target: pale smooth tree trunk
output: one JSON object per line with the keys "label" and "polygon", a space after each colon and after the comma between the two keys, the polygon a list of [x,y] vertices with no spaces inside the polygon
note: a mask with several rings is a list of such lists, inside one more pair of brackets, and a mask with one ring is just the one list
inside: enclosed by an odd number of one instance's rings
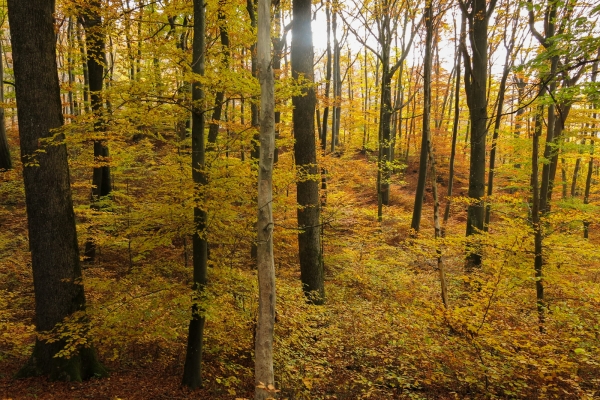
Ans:
{"label": "pale smooth tree trunk", "polygon": [[276,298],[275,276],[273,252],[272,178],[274,155],[275,117],[274,108],[275,104],[274,95],[274,75],[271,61],[270,8],[271,2],[267,0],[258,0],[258,31],[257,52],[259,79],[261,88],[260,107],[260,147],[258,184],[257,255],[258,284],[259,292],[259,306],[255,340],[255,400],[263,400],[275,397],[275,385],[273,365],[273,344]]}

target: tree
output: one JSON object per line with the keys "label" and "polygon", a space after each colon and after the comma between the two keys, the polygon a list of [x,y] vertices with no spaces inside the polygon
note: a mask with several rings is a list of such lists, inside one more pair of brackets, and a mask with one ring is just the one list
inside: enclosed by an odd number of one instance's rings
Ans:
{"label": "tree", "polygon": [[303,79],[302,95],[292,96],[293,108],[294,152],[298,173],[297,181],[298,225],[300,231],[298,235],[301,278],[303,289],[311,302],[321,305],[324,301],[324,276],[321,249],[319,197],[317,175],[315,132],[314,121],[316,102],[316,96],[312,83],[314,78],[313,65],[313,44],[311,26],[311,0],[293,0],[293,22],[291,48],[291,66],[294,79]]}
{"label": "tree", "polygon": [[[205,237],[206,219],[206,211],[201,208],[196,187],[194,211],[193,254],[193,278],[194,302],[192,306],[192,317],[189,324],[189,329],[186,356],[182,384],[194,389],[202,386],[201,364],[202,358],[205,317],[199,301],[207,281],[207,256],[208,244]],[[204,93],[201,83],[196,80],[192,85],[192,177],[194,184],[198,186],[207,184],[207,179],[205,171],[205,138]],[[201,0],[194,0],[194,14],[192,72],[198,76],[203,76],[205,71],[205,3]]]}
{"label": "tree", "polygon": [[[423,64],[423,99],[422,139],[419,166],[419,172],[411,225],[412,230],[419,232],[427,172],[427,166],[431,144],[431,129],[430,125],[431,105],[431,84],[432,62],[432,47],[434,28],[431,1],[428,1],[425,7],[425,21],[426,31],[425,52]],[[433,185],[437,185],[434,180]],[[434,201],[437,203],[437,197]]]}
{"label": "tree", "polygon": [[[471,236],[483,230],[484,226],[484,205],[482,201],[485,191],[485,165],[487,129],[488,120],[487,113],[487,86],[488,76],[487,72],[488,54],[488,23],[496,4],[496,0],[491,0],[488,6],[486,0],[459,0],[461,9],[468,22],[468,33],[471,51],[470,55],[466,45],[466,39],[462,37],[461,49],[465,67],[464,78],[465,90],[470,116],[471,135],[470,140],[470,159],[468,196],[472,200],[468,207],[466,235]],[[476,247],[469,250],[467,256],[467,269],[481,266],[482,256]]]}
{"label": "tree", "polygon": [[[93,209],[101,208],[98,203],[100,199],[110,194],[112,187],[110,172],[110,168],[108,164],[109,151],[101,136],[105,128],[104,104],[102,96],[104,77],[104,67],[106,63],[105,50],[105,43],[102,20],[100,13],[101,5],[99,1],[94,0],[88,4],[86,8],[81,11],[79,18],[81,23],[85,30],[85,39],[87,52],[86,57],[90,96],[91,109],[94,117],[94,160],[97,165],[93,169],[91,200]],[[95,244],[89,239],[85,249],[85,258],[93,262],[95,256]]]}
{"label": "tree", "polygon": [[273,366],[273,337],[275,317],[276,294],[273,249],[272,174],[274,155],[275,117],[274,108],[275,104],[274,95],[274,76],[271,59],[270,12],[271,1],[267,0],[259,0],[258,7],[258,26],[257,55],[259,79],[261,87],[260,106],[260,148],[257,203],[258,207],[257,232],[257,262],[259,289],[259,306],[255,342],[255,399],[260,400],[272,398],[275,391],[275,385]]}
{"label": "tree", "polygon": [[[56,42],[54,13],[55,1],[35,0],[27,2],[9,0],[8,4],[14,65],[15,85],[18,107],[18,116],[27,210],[35,296],[35,323],[38,334],[31,357],[18,376],[47,375],[52,379],[80,381],[97,375],[105,375],[106,371],[97,360],[95,351],[88,339],[73,348],[66,348],[68,339],[63,338],[53,341],[45,340],[40,334],[67,328],[73,324],[82,326],[85,333],[85,297],[81,273],[67,158],[67,151],[63,135],[57,131],[63,124],[56,58]],[[69,318],[68,325],[58,326]]]}

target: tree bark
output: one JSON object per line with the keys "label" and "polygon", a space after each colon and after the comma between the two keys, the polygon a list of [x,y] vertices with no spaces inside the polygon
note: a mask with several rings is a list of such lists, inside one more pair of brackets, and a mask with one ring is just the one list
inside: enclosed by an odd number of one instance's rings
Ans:
{"label": "tree bark", "polygon": [[[10,22],[16,95],[18,104],[18,117],[31,253],[35,296],[35,322],[37,332],[49,332],[67,318],[72,317],[71,324],[83,324],[85,333],[85,297],[81,272],[70,184],[66,147],[63,134],[56,131],[63,123],[56,57],[56,41],[54,13],[56,3],[52,0],[34,0],[28,1],[8,0],[8,9]],[[78,381],[98,375],[102,376],[107,373],[97,360],[93,346],[76,348],[70,358],[56,356],[66,345],[64,338],[51,344],[37,337],[31,359],[17,376],[49,375],[51,379]]]}
{"label": "tree bark", "polygon": [[271,2],[267,0],[259,0],[258,15],[258,69],[261,88],[260,109],[260,151],[258,185],[257,261],[259,293],[259,306],[255,342],[255,400],[263,400],[275,397],[275,384],[273,366],[273,341],[275,318],[276,294],[273,249],[272,181],[275,127],[274,118],[274,75],[271,62],[270,11]]}
{"label": "tree bark", "polygon": [[[108,148],[101,138],[105,129],[104,103],[102,96],[104,77],[104,67],[106,63],[105,54],[105,44],[102,20],[100,13],[101,5],[99,1],[94,0],[81,12],[79,17],[85,32],[85,39],[87,52],[86,57],[89,84],[91,109],[94,116],[94,139],[93,144],[95,165],[102,164],[93,168],[91,199],[91,207],[96,210],[100,208],[99,202],[101,198],[109,195],[112,189],[110,170],[108,163],[109,152]],[[91,239],[86,242],[85,251],[85,259],[92,262],[95,258],[95,243]]]}
{"label": "tree bark", "polygon": [[[219,131],[225,93],[223,89],[220,89],[215,96],[215,104],[212,115],[211,121],[209,125],[208,144],[209,150],[214,150]],[[219,33],[222,51],[222,68],[226,70],[229,66],[230,51],[229,50],[229,36],[224,8],[225,5],[223,0],[219,0],[218,19]]]}
{"label": "tree bark", "polygon": [[[187,348],[182,384],[190,388],[195,389],[202,386],[202,371],[201,367],[203,347],[203,338],[205,318],[200,302],[204,288],[207,282],[207,254],[208,244],[205,236],[206,220],[206,211],[197,203],[194,208],[194,222],[195,230],[192,237],[193,243],[193,278],[194,302],[192,306],[192,317],[189,324]],[[204,101],[205,97],[202,85],[197,81],[192,84],[192,179],[196,186],[207,185],[207,178],[205,172],[205,132]],[[192,72],[200,76],[204,76],[205,66],[205,4],[203,0],[194,0],[194,14]],[[197,202],[201,200],[197,190],[195,196]]]}
{"label": "tree bark", "polygon": [[[294,149],[295,159],[298,171],[297,194],[298,209],[297,214],[300,232],[298,236],[299,242],[299,253],[302,285],[309,301],[315,304],[323,304],[325,295],[323,267],[320,240],[320,215],[317,173],[314,119],[316,100],[314,88],[311,86],[304,89],[304,93],[299,96],[293,96],[292,101],[294,106],[293,115],[294,136],[295,140]],[[307,0],[293,0],[293,32],[291,46],[292,77],[297,80],[301,75],[309,82],[313,82],[314,77],[313,68],[313,44],[311,26],[311,2]]]}
{"label": "tree bark", "polygon": [[418,179],[412,216],[411,229],[417,232],[419,231],[424,197],[427,171],[428,155],[431,145],[430,119],[431,109],[431,86],[432,64],[433,21],[433,15],[431,2],[427,2],[425,8],[426,39],[425,44],[423,83],[423,104],[422,137],[420,158]]}
{"label": "tree bark", "polygon": [[[461,44],[465,68],[465,88],[471,123],[469,184],[468,195],[472,202],[468,205],[466,235],[471,237],[484,229],[484,205],[482,199],[485,193],[485,166],[487,127],[487,96],[488,22],[496,4],[496,0],[491,0],[488,7],[485,0],[471,0],[466,3],[460,0],[462,12],[466,17],[469,24],[468,34],[472,51],[470,56],[464,39]],[[481,266],[482,259],[481,250],[476,244],[472,244],[467,252],[466,270]]]}

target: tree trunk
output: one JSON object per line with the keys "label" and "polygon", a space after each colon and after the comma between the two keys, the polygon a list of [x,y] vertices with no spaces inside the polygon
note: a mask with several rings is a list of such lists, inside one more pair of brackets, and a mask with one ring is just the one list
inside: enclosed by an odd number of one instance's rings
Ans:
{"label": "tree trunk", "polygon": [[[430,119],[431,109],[431,86],[432,64],[433,21],[433,14],[431,4],[429,1],[425,7],[426,38],[425,45],[423,83],[423,103],[422,137],[418,179],[412,217],[411,228],[415,233],[419,231],[424,198],[427,170],[428,155],[431,145]],[[433,182],[434,186],[437,183]]]}
{"label": "tree trunk", "polygon": [[542,129],[543,108],[539,105],[536,115],[535,128],[533,141],[532,162],[532,196],[533,200],[532,215],[532,223],[534,231],[534,265],[536,293],[536,303],[537,307],[539,328],[540,332],[544,333],[545,310],[543,276],[543,231],[541,223],[541,215],[543,211],[541,207],[541,202],[538,179],[538,166],[539,158],[538,154],[539,140]]}
{"label": "tree trunk", "polygon": [[[104,105],[102,95],[104,76],[104,67],[106,63],[104,34],[100,12],[100,1],[92,1],[80,15],[81,23],[85,30],[85,37],[87,53],[87,65],[89,84],[91,109],[94,116],[94,140],[93,144],[95,165],[102,164],[93,168],[91,200],[91,207],[96,210],[100,209],[99,201],[103,197],[108,196],[112,189],[110,171],[108,163],[109,151],[104,142],[98,138],[103,134],[105,127]],[[95,260],[95,243],[91,239],[86,242],[85,253],[85,259],[91,261]]]}
{"label": "tree trunk", "polygon": [[[192,306],[192,317],[189,324],[189,328],[186,357],[183,375],[182,384],[190,388],[195,389],[202,386],[202,371],[201,367],[203,346],[203,338],[205,318],[200,302],[207,279],[207,254],[208,244],[205,236],[206,222],[206,212],[197,203],[194,207],[194,222],[195,230],[193,236],[193,278],[194,302]],[[193,82],[192,87],[192,175],[193,183],[198,186],[207,184],[207,179],[205,171],[205,141],[204,92],[200,82]],[[192,71],[203,77],[205,69],[205,3],[201,0],[194,0],[194,27]],[[196,192],[195,197],[198,202],[200,194]]]}
{"label": "tree trunk", "polygon": [[[293,117],[294,139],[295,137],[294,152],[298,172],[297,191],[297,200],[299,207],[297,213],[299,230],[299,252],[302,284],[309,301],[315,304],[322,304],[324,300],[324,278],[320,239],[320,216],[318,182],[315,178],[317,170],[314,118],[316,98],[313,86],[304,89],[303,95],[293,96],[292,101],[294,106]],[[311,27],[311,2],[307,0],[293,0],[293,31],[291,47],[291,61],[293,78],[297,79],[302,75],[307,81],[312,82],[314,78],[313,69],[313,45]]]}
{"label": "tree trunk", "polygon": [[[219,131],[224,99],[224,90],[222,89],[215,94],[215,104],[212,115],[211,121],[209,125],[208,144],[208,150],[215,150],[215,146]],[[223,58],[221,62],[223,70],[228,69],[230,56],[229,45],[229,37],[225,12],[224,9],[225,4],[223,0],[219,0],[218,19],[218,24]]]}
{"label": "tree trunk", "polygon": [[274,76],[271,64],[270,9],[271,2],[267,0],[259,0],[258,15],[258,66],[261,89],[260,108],[260,151],[258,185],[257,261],[259,293],[259,306],[255,342],[255,400],[263,400],[275,397],[275,383],[273,367],[273,341],[275,317],[276,297],[275,274],[273,252],[272,180],[275,126],[274,119]]}
{"label": "tree trunk", "polygon": [[[251,158],[258,161],[259,155],[259,111],[257,102],[253,100],[251,103],[251,124],[254,131],[253,143],[251,151]],[[248,11],[252,28],[256,30],[257,24],[257,18],[255,8],[258,0],[247,0],[247,11]],[[253,77],[257,77],[258,71],[257,66],[256,43],[253,43],[250,48],[251,56],[251,72]],[[251,252],[254,259],[256,256],[256,249],[254,244]]]}
{"label": "tree trunk", "polygon": [[[35,296],[35,323],[37,332],[51,331],[67,318],[72,317],[71,322],[87,333],[85,313],[85,296],[83,288],[70,184],[66,147],[63,134],[58,134],[55,130],[63,125],[56,58],[55,2],[51,0],[33,0],[26,2],[18,0],[9,0],[8,5],[11,33],[16,94],[18,105],[18,117],[31,253]],[[70,358],[56,356],[59,352],[65,349],[66,341],[62,338],[52,344],[38,338],[29,361],[18,376],[47,375],[52,379],[76,381],[107,373],[98,361],[93,347],[80,347],[73,349]]]}
{"label": "tree trunk", "polygon": [[[468,207],[466,235],[471,237],[484,229],[484,205],[482,199],[485,193],[485,166],[487,127],[487,85],[488,21],[495,7],[496,0],[491,0],[489,7],[486,7],[486,0],[470,0],[467,5],[461,2],[462,11],[469,23],[469,34],[471,49],[475,49],[470,56],[464,39],[461,45],[465,68],[465,89],[470,115],[471,126],[469,184],[468,195],[472,200]],[[467,252],[467,270],[481,266],[482,259],[481,250],[476,244],[472,244]],[[470,4],[471,12],[467,9]]]}

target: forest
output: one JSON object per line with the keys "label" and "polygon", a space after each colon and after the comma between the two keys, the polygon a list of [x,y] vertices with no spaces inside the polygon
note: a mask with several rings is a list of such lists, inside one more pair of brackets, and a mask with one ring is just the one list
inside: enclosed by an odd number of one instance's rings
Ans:
{"label": "forest", "polygon": [[596,156],[600,130],[600,2],[593,0],[0,0],[0,398],[4,399],[600,399],[600,159]]}

